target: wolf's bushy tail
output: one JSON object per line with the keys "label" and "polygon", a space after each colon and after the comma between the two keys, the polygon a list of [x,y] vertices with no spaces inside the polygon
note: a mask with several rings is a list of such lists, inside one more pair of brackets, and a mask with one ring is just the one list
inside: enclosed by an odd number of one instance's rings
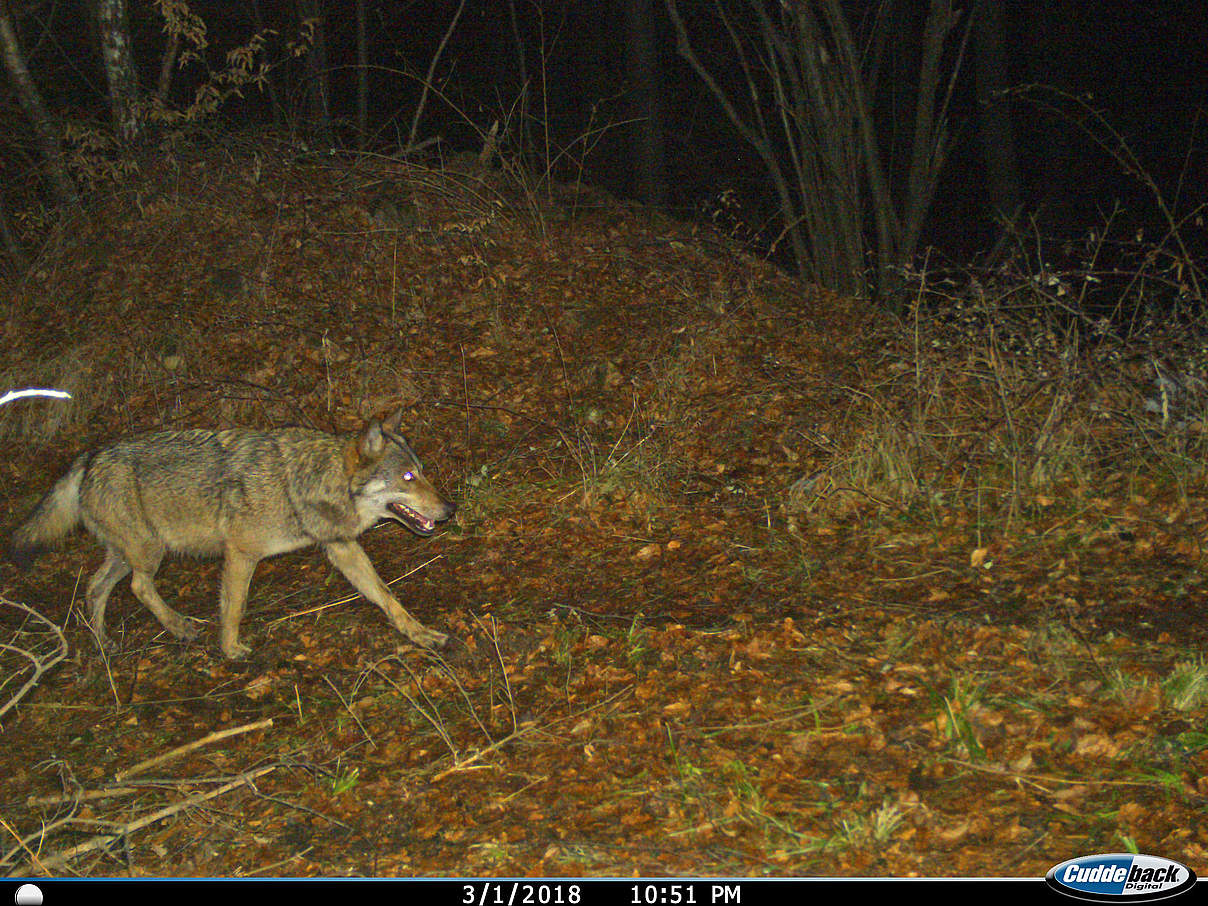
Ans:
{"label": "wolf's bushy tail", "polygon": [[29,516],[12,535],[7,557],[20,568],[24,569],[45,550],[62,539],[80,523],[80,483],[93,454],[87,452],[76,459],[66,474],[61,477],[37,505]]}

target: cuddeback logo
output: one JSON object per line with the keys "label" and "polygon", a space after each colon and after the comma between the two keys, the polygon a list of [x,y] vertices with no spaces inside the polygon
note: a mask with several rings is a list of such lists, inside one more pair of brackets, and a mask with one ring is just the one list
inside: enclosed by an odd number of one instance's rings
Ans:
{"label": "cuddeback logo", "polygon": [[1100,902],[1157,900],[1178,895],[1193,886],[1196,881],[1195,873],[1179,863],[1160,857],[1145,855],[1108,854],[1081,857],[1063,862],[1048,871],[1045,878],[1049,886],[1061,893],[1080,899]]}

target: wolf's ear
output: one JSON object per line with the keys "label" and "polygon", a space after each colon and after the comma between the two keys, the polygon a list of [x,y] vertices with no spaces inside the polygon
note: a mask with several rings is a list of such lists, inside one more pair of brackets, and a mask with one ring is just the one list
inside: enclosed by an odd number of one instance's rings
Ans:
{"label": "wolf's ear", "polygon": [[401,406],[381,421],[381,430],[388,435],[397,435],[401,434],[401,425],[404,411]]}
{"label": "wolf's ear", "polygon": [[382,425],[377,419],[368,423],[359,435],[349,440],[344,451],[344,462],[346,474],[353,475],[367,468],[373,467],[384,455],[388,441],[382,431]]}
{"label": "wolf's ear", "polygon": [[388,437],[395,434],[401,438],[399,431],[403,414],[401,407],[380,421],[376,419],[369,421],[358,436],[352,439],[345,449],[344,459],[347,473],[351,475],[376,465],[385,454],[388,444]]}

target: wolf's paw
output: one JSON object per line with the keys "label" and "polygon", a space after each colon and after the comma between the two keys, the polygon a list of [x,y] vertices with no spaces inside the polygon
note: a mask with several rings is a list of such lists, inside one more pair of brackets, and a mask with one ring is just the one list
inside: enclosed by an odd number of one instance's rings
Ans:
{"label": "wolf's paw", "polygon": [[201,628],[199,624],[189,618],[181,616],[164,624],[165,629],[176,638],[183,641],[190,641],[196,639],[201,632]]}
{"label": "wolf's paw", "polygon": [[447,634],[426,627],[420,626],[406,631],[407,637],[417,646],[435,649],[439,649],[445,647],[449,639]]}
{"label": "wolf's paw", "polygon": [[251,653],[252,649],[248,646],[242,643],[236,641],[229,644],[223,642],[222,650],[227,659],[238,660],[242,659]]}

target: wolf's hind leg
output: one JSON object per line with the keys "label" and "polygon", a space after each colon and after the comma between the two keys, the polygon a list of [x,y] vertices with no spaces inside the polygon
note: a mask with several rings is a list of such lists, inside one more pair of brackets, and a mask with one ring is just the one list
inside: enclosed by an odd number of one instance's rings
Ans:
{"label": "wolf's hind leg", "polygon": [[168,606],[159,595],[150,574],[135,570],[131,584],[132,590],[138,598],[157,618],[166,631],[178,639],[189,640],[196,638],[201,628],[191,620]]}
{"label": "wolf's hind leg", "polygon": [[91,578],[87,586],[86,597],[89,607],[89,618],[91,627],[99,645],[103,648],[110,647],[110,641],[105,631],[104,622],[107,601],[116,583],[130,573],[131,567],[116,548],[106,546],[106,560]]}
{"label": "wolf's hind leg", "polygon": [[157,618],[166,631],[178,639],[191,640],[199,634],[200,628],[192,621],[168,606],[160,596],[154,584],[153,577],[159,566],[164,554],[163,548],[155,549],[148,548],[137,552],[126,551],[126,560],[130,563],[134,574],[130,584],[135,595]]}

